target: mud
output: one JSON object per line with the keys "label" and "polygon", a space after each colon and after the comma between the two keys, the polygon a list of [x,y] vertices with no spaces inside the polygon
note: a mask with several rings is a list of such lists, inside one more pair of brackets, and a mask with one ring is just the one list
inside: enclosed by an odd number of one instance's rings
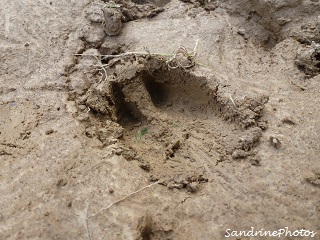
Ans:
{"label": "mud", "polygon": [[0,208],[0,239],[225,239],[226,229],[248,231],[251,227],[273,231],[287,227],[292,231],[302,229],[320,232],[319,175],[320,126],[319,95],[319,12],[320,4],[316,1],[303,0],[291,1],[269,0],[213,1],[203,0],[59,1],[12,1],[3,1],[0,13],[0,84],[0,193],[2,197]]}

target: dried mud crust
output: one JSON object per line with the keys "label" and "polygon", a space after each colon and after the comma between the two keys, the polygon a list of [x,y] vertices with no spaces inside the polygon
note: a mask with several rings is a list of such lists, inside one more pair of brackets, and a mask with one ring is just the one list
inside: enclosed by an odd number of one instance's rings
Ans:
{"label": "dried mud crust", "polygon": [[186,188],[190,191],[195,191],[199,188],[199,184],[206,182],[210,173],[219,162],[247,158],[257,164],[259,160],[255,150],[265,125],[259,120],[268,97],[246,98],[236,102],[232,99],[224,96],[217,80],[194,75],[190,72],[183,69],[169,69],[163,60],[155,58],[141,59],[129,58],[125,60],[117,60],[113,67],[107,69],[109,77],[105,80],[92,85],[84,95],[77,97],[76,101],[82,109],[78,113],[78,117],[86,126],[85,136],[93,138],[98,138],[101,142],[101,147],[111,146],[115,154],[121,155],[129,161],[135,160],[139,162],[139,166],[150,174],[150,180],[154,181],[161,180],[163,184],[170,188]]}

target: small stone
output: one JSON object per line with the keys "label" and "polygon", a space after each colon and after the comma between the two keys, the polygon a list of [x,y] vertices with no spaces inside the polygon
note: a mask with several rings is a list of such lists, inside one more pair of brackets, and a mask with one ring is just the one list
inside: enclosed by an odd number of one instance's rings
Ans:
{"label": "small stone", "polygon": [[176,181],[171,181],[167,184],[167,188],[170,189],[177,188],[178,189],[182,189],[183,188],[183,184],[179,183],[174,182]]}
{"label": "small stone", "polygon": [[242,36],[246,35],[245,34],[245,30],[241,28],[241,29],[238,30],[237,33]]}
{"label": "small stone", "polygon": [[270,136],[270,142],[273,147],[277,149],[279,149],[281,146],[282,145],[279,139],[273,136]]}
{"label": "small stone", "polygon": [[54,133],[54,130],[52,129],[50,129],[45,132],[46,135],[50,135],[50,134]]}
{"label": "small stone", "polygon": [[180,146],[180,140],[175,141],[171,146],[172,151],[173,150],[177,150]]}
{"label": "small stone", "polygon": [[251,158],[250,163],[254,166],[261,166],[260,161],[260,159],[256,158],[252,159]]}
{"label": "small stone", "polygon": [[235,159],[242,159],[247,157],[248,155],[249,154],[245,151],[241,149],[236,149],[232,154],[232,158]]}
{"label": "small stone", "polygon": [[169,189],[173,189],[175,184],[174,181],[170,181],[167,185],[168,190]]}
{"label": "small stone", "polygon": [[60,178],[57,183],[58,188],[59,187],[68,185],[67,184],[67,180],[64,178]]}
{"label": "small stone", "polygon": [[193,193],[197,191],[198,189],[198,183],[196,182],[191,182],[191,183],[187,185],[187,187],[188,191]]}
{"label": "small stone", "polygon": [[295,125],[296,123],[296,122],[292,117],[288,116],[284,117],[281,121],[282,121],[282,123],[290,125]]}
{"label": "small stone", "polygon": [[77,116],[77,120],[81,122],[84,121],[88,120],[89,118],[89,114],[87,113],[82,113]]}
{"label": "small stone", "polygon": [[266,130],[268,127],[268,121],[266,120],[262,120],[257,122],[258,126],[259,127],[263,130]]}
{"label": "small stone", "polygon": [[135,156],[135,152],[133,150],[129,149],[124,149],[122,153],[120,154],[128,161],[134,160]]}
{"label": "small stone", "polygon": [[90,21],[94,23],[102,23],[104,20],[103,14],[101,10],[102,8],[101,4],[93,4],[86,10],[85,15],[85,17]]}
{"label": "small stone", "polygon": [[291,21],[292,20],[285,18],[281,17],[277,19],[278,24],[281,26],[282,26]]}
{"label": "small stone", "polygon": [[82,104],[81,104],[78,106],[79,110],[83,111],[87,109],[87,106]]}
{"label": "small stone", "polygon": [[143,162],[139,164],[139,167],[148,172],[150,171],[150,163],[146,162]]}
{"label": "small stone", "polygon": [[92,138],[96,136],[96,131],[94,127],[88,127],[85,131],[85,135],[90,138]]}

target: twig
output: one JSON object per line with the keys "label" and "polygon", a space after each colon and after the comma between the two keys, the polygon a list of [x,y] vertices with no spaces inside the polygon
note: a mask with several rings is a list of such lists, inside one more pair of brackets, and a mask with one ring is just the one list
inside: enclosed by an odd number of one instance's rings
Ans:
{"label": "twig", "polygon": [[88,223],[88,215],[90,204],[93,202],[91,201],[90,201],[86,209],[86,214],[85,223],[88,236],[89,240],[91,240],[91,235]]}
{"label": "twig", "polygon": [[224,186],[220,181],[219,179],[216,179],[219,183],[225,190],[226,192],[227,190]]}
{"label": "twig", "polygon": [[129,197],[142,191],[145,189],[150,188],[152,186],[157,184],[161,182],[160,180],[156,182],[155,182],[144,187],[127,195],[120,199],[99,210],[98,212],[86,218],[91,218],[96,216],[100,213],[108,209],[114,205],[123,201]]}
{"label": "twig", "polygon": [[294,81],[290,80],[290,83],[297,87],[298,87],[303,91],[307,90],[308,88],[305,87],[293,82]]}
{"label": "twig", "polygon": [[229,97],[235,109],[237,109],[237,106],[234,101],[231,95],[229,95]]}
{"label": "twig", "polygon": [[193,57],[196,58],[198,48],[199,40],[200,39],[197,39],[195,45],[193,52]]}

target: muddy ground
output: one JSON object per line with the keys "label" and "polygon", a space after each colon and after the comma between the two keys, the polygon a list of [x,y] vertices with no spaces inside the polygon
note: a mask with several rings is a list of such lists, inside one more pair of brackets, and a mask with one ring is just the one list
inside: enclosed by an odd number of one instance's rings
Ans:
{"label": "muddy ground", "polygon": [[[4,0],[0,12],[0,82],[0,195],[0,239],[225,239],[226,229],[239,230],[259,229],[276,230],[287,227],[292,230],[303,229],[320,232],[320,107],[320,2],[308,0],[251,0],[231,1],[184,0],[80,1],[32,1]],[[245,237],[233,237],[228,239],[250,239]],[[281,239],[301,239],[298,237],[284,237]]]}

